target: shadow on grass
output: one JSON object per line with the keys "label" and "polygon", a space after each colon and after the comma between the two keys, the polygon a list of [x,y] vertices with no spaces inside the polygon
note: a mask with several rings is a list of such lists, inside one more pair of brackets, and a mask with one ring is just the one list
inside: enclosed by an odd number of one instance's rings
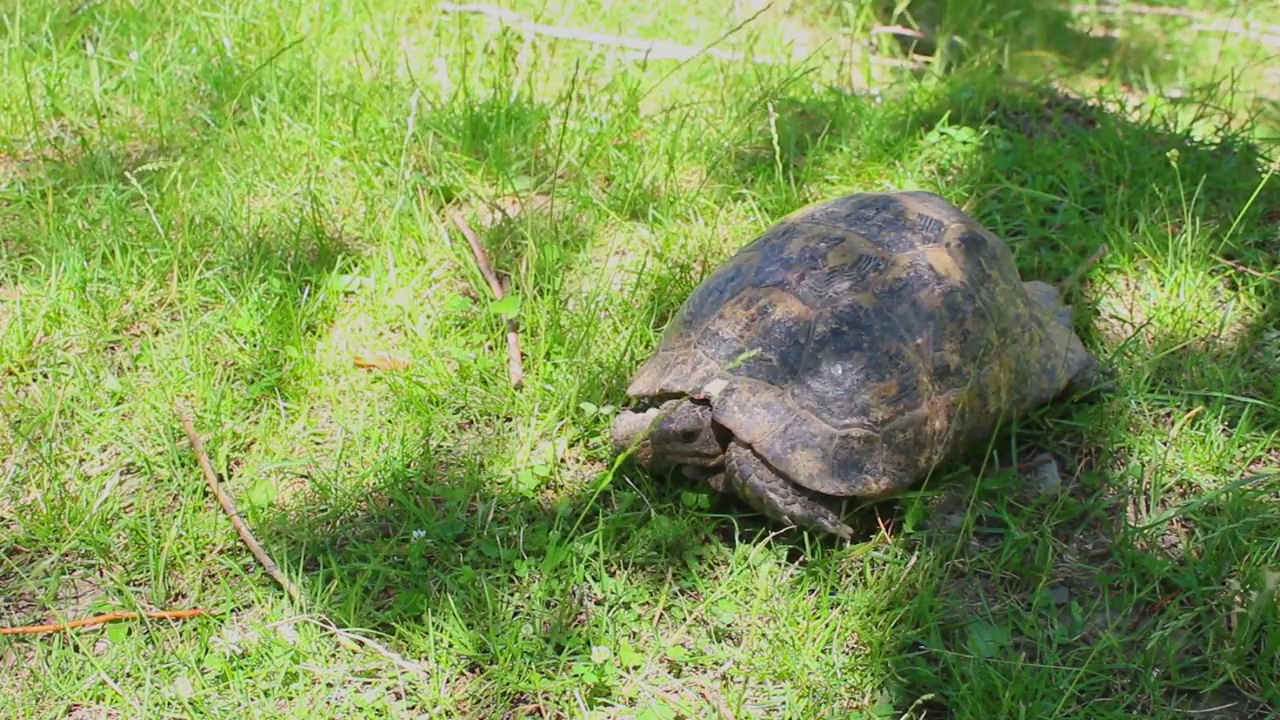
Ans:
{"label": "shadow on grass", "polygon": [[998,68],[1018,77],[1051,75],[1106,77],[1115,83],[1132,84],[1177,80],[1182,61],[1162,48],[1157,37],[1148,32],[1119,32],[1106,14],[1096,26],[1071,13],[1066,4],[1049,0],[925,0],[854,2],[843,0],[822,0],[812,3],[796,3],[791,12],[823,18],[818,22],[868,31],[874,26],[901,27],[921,32],[923,38],[907,33],[884,33],[871,36],[882,50],[929,56],[947,68]]}
{"label": "shadow on grass", "polygon": [[[1202,414],[1243,438],[1264,436],[1277,426],[1275,375],[1255,351],[1276,319],[1272,297],[1254,288],[1265,310],[1223,342],[1192,344],[1155,334],[1141,350],[1116,353],[1127,391],[1097,407],[1052,407],[999,446],[1052,449],[1067,480],[1064,493],[1039,496],[1013,475],[957,467],[923,494],[942,497],[949,488],[976,487],[974,498],[919,515],[909,500],[882,504],[864,523],[871,548],[884,543],[879,521],[898,547],[922,550],[913,580],[883,596],[900,621],[885,633],[888,653],[866,662],[890,665],[903,709],[929,693],[954,718],[1030,707],[1039,716],[1090,717],[1088,699],[1123,696],[1108,707],[1155,717],[1172,689],[1206,690],[1227,670],[1237,686],[1256,697],[1274,697],[1274,634],[1256,616],[1225,630],[1204,630],[1233,613],[1235,597],[1219,590],[1244,577],[1246,590],[1264,568],[1235,566],[1228,558],[1278,526],[1244,495],[1186,495],[1145,511],[1174,513],[1149,531],[1128,531],[1129,496],[1116,488],[1149,448],[1116,447],[1124,416],[1156,412],[1178,419],[1211,397]],[[557,428],[568,450],[542,461],[533,452],[520,470],[541,493],[502,489],[510,467],[495,448],[512,446],[532,402],[573,402],[555,391],[533,391],[531,401],[504,394],[500,372],[460,373],[450,389],[393,380],[402,417],[425,422],[366,470],[359,495],[310,498],[298,515],[272,517],[258,527],[265,540],[305,559],[306,581],[339,623],[357,627],[429,629],[401,634],[405,655],[429,658],[465,686],[459,708],[478,715],[567,702],[566,678],[601,703],[619,702],[620,670],[591,660],[594,647],[609,647],[624,665],[636,629],[658,621],[719,627],[700,599],[711,594],[740,543],[750,546],[771,529],[739,504],[624,469],[609,482],[598,416],[581,416],[584,429]],[[916,166],[922,183],[937,186],[1010,242],[1027,277],[1061,277],[1104,241],[1113,245],[1109,263],[1131,266],[1167,250],[1126,241],[1173,222],[1238,228],[1217,254],[1263,271],[1276,260],[1268,243],[1274,186],[1242,214],[1260,181],[1255,151],[1236,142],[1201,143],[1152,121],[1131,121],[1054,96],[958,80],[941,92],[924,90],[880,109],[864,98],[838,94],[776,98],[780,157],[768,137],[746,137],[731,162],[711,167],[722,187],[752,189],[769,215],[780,216],[849,163]],[[471,115],[423,120],[474,161],[542,181],[553,165],[514,166],[507,155],[524,143],[546,148],[545,109],[482,105]],[[499,269],[522,267],[543,278],[582,259],[593,228],[574,224],[572,211],[554,223],[502,224],[487,233]],[[595,355],[572,312],[524,328],[532,346],[554,346],[539,360],[569,362],[583,380],[576,398],[615,403],[632,367]],[[652,309],[657,327],[678,307],[691,280],[687,258],[653,263],[630,303]],[[861,560],[790,532],[778,538],[805,575],[856,584]],[[570,295],[553,284],[536,289],[547,305],[560,306]],[[1100,316],[1087,293],[1080,326],[1095,326]],[[1198,187],[1199,199],[1176,218],[1167,212]],[[1199,520],[1190,544],[1169,530]],[[439,196],[454,200],[463,184],[436,185]],[[664,201],[655,190],[621,212]],[[318,485],[346,486],[353,478],[319,478]],[[262,274],[262,259],[250,263],[246,283]],[[287,337],[260,345],[264,360]],[[474,403],[477,392],[508,400]],[[958,516],[959,532],[937,528]],[[1089,344],[1115,342],[1086,331]],[[1149,676],[1157,666],[1178,677]],[[458,328],[483,320],[458,317]],[[496,319],[485,330],[499,339]]]}
{"label": "shadow on grass", "polygon": [[[608,482],[608,452],[600,432],[601,415],[545,410],[578,397],[603,405],[601,388],[622,388],[632,369],[591,354],[592,339],[571,310],[522,328],[531,355],[546,336],[557,338],[537,363],[572,362],[565,374],[579,376],[582,387],[554,394],[537,389],[538,374],[530,374],[526,390],[502,402],[473,403],[470,397],[507,394],[501,372],[460,371],[452,392],[411,378],[391,379],[395,412],[416,426],[360,477],[312,477],[314,492],[296,503],[296,512],[263,517],[257,528],[286,559],[305,557],[305,581],[337,623],[391,633],[408,656],[428,660],[436,673],[458,679],[451,705],[439,709],[476,717],[562,715],[576,693],[589,708],[616,704],[629,672],[652,650],[640,627],[671,626],[672,658],[692,641],[678,637],[681,624],[702,623],[711,613],[700,600],[717,594],[717,579],[732,554],[736,535],[692,510],[710,505],[704,490],[633,475]],[[552,232],[545,218],[519,227],[499,224],[486,233],[509,263],[537,262],[545,253],[525,233]],[[650,271],[631,303],[674,311],[668,287],[686,284],[685,270],[676,264]],[[522,459],[511,460],[508,449],[519,446],[526,426],[544,416],[582,418],[582,427],[551,426]],[[566,263],[584,248],[590,231],[562,218],[553,230]],[[552,281],[539,299],[553,306],[570,298],[568,289],[559,297]],[[356,495],[326,495],[326,488],[361,487]],[[616,662],[592,660],[600,648],[609,648]],[[741,525],[767,533],[764,523],[748,516]],[[492,338],[501,338],[499,325],[488,323]],[[496,342],[488,352],[501,356]]]}
{"label": "shadow on grass", "polygon": [[[576,313],[564,309],[524,328],[537,363],[563,363],[580,384],[508,393],[495,369],[460,371],[448,387],[391,379],[406,431],[357,479],[321,468],[315,496],[255,526],[282,561],[303,556],[307,586],[339,623],[357,627],[424,629],[400,634],[404,654],[434,661],[440,675],[458,679],[458,709],[481,717],[546,703],[564,707],[575,690],[592,703],[624,702],[620,669],[635,661],[636,631],[666,625],[664,660],[678,677],[694,648],[680,636],[693,625],[720,639],[743,630],[721,622],[712,602],[726,568],[772,529],[738,504],[624,468],[610,478],[601,415],[565,413],[582,428],[551,427],[560,446],[546,460],[530,447],[513,486],[500,447],[515,447],[538,404],[614,403],[634,366],[597,354]],[[1233,612],[1235,596],[1209,590],[1244,576],[1246,591],[1264,568],[1231,564],[1251,537],[1265,540],[1280,524],[1248,498],[1189,494],[1151,534],[1126,532],[1128,498],[1114,487],[1142,448],[1117,448],[1123,416],[1162,411],[1180,419],[1207,396],[1215,398],[1202,413],[1240,437],[1256,437],[1277,426],[1276,379],[1253,350],[1277,318],[1268,295],[1268,310],[1213,347],[1151,344],[1135,355],[1116,354],[1128,392],[1097,407],[1052,407],[999,446],[1049,447],[1060,460],[1067,492],[1042,497],[1008,473],[983,475],[959,466],[928,490],[974,486],[977,494],[959,510],[916,513],[910,500],[887,502],[867,514],[865,544],[848,551],[789,532],[776,539],[824,594],[857,583],[871,553],[922,551],[910,578],[878,595],[898,625],[879,629],[866,663],[895,678],[902,710],[929,693],[953,716],[1010,716],[1019,708],[1038,716],[1089,717],[1088,699],[1126,697],[1110,705],[1151,717],[1168,687],[1204,689],[1225,675],[1249,694],[1274,697],[1276,635],[1257,616],[1240,618],[1227,632],[1203,630]],[[854,164],[915,168],[921,183],[938,187],[1011,243],[1027,277],[1061,277],[1105,240],[1124,266],[1163,251],[1123,240],[1169,222],[1231,226],[1259,183],[1257,157],[1239,142],[1202,143],[1157,124],[1081,108],[1063,99],[979,82],[970,76],[877,107],[869,99],[840,94],[777,96],[778,154],[769,135],[741,137],[740,151],[707,169],[727,194],[750,188],[768,216],[780,216]],[[163,264],[136,248],[143,278],[163,282],[172,261],[190,276],[206,265],[219,268],[207,303],[250,297],[239,309],[252,336],[242,343],[234,386],[253,390],[214,411],[225,419],[267,401],[293,372],[283,348],[316,338],[335,315],[332,303],[311,309],[302,321],[279,321],[312,286],[335,273],[340,258],[362,252],[305,218],[292,225],[277,218],[269,231],[213,220]],[[447,174],[460,158],[526,193],[546,188],[557,141],[546,132],[553,109],[494,101],[424,115],[420,123],[444,148],[424,160],[422,175],[439,199],[458,198],[468,179]],[[593,228],[576,223],[572,211],[551,222],[499,226],[488,233],[496,265],[545,278],[584,260]],[[658,327],[677,309],[693,279],[690,258],[662,258],[651,264],[628,303],[650,309]],[[133,193],[121,169],[166,152],[137,148],[53,169],[55,187],[96,186],[101,193]],[[1277,206],[1274,185],[1242,216],[1223,258],[1261,269],[1275,261],[1266,211]],[[98,252],[81,231],[49,235],[32,226],[25,241],[33,263],[54,252]],[[658,186],[630,194],[625,175],[609,209],[631,219],[671,201]],[[554,283],[525,290],[549,307],[566,307],[571,293]],[[114,220],[147,232],[147,211],[134,197]],[[1199,520],[1192,542],[1170,555],[1169,526]],[[1184,216],[1168,217],[1178,188],[1205,188]],[[456,328],[479,324],[500,340],[498,320],[460,313]],[[619,665],[591,660],[596,647],[610,647]],[[935,529],[948,515],[960,516],[959,534]],[[1096,324],[1099,313],[1082,302],[1081,326]],[[1120,631],[1093,618],[1115,612]],[[1096,45],[1080,61],[1093,63],[1107,48]],[[1134,624],[1135,601],[1153,618]],[[327,496],[324,489],[354,486],[360,490]],[[281,325],[292,329],[278,336],[258,331]],[[1182,677],[1149,677],[1156,666]],[[712,673],[706,659],[687,674]]]}
{"label": "shadow on grass", "polygon": [[[334,322],[337,294],[322,291],[360,249],[311,212],[287,219],[249,212],[216,213],[200,207],[172,213],[173,193],[163,190],[164,180],[136,170],[149,157],[164,157],[161,149],[94,145],[84,151],[42,161],[43,177],[26,179],[29,198],[53,198],[49,207],[29,205],[2,227],[8,239],[7,259],[18,280],[62,268],[58,291],[89,299],[99,325],[85,338],[109,343],[101,349],[131,370],[156,360],[173,325],[193,302],[207,312],[205,319],[226,326],[226,336],[205,338],[199,326],[187,328],[201,351],[182,363],[200,376],[205,369],[232,379],[237,410],[251,414],[292,395],[291,380],[303,360],[300,343],[323,332]],[[131,299],[159,287],[169,291],[157,301],[136,302]]]}
{"label": "shadow on grass", "polygon": [[[924,182],[970,208],[975,217],[1012,244],[1025,278],[1060,278],[1104,242],[1120,285],[1091,282],[1076,311],[1088,345],[1105,348],[1121,375],[1122,391],[1098,406],[1053,406],[997,442],[1001,448],[1051,449],[1068,480],[1062,492],[1041,496],[1013,474],[953,469],[924,495],[953,496],[929,511],[935,521],[949,517],[961,530],[932,529],[904,540],[925,550],[936,576],[912,603],[902,625],[905,653],[895,664],[907,703],[929,693],[935,697],[924,717],[1002,716],[1020,711],[1043,717],[1098,717],[1090,701],[1110,697],[1106,710],[1160,718],[1239,700],[1226,717],[1261,717],[1260,700],[1279,706],[1272,587],[1280,512],[1264,499],[1275,493],[1275,465],[1274,441],[1280,428],[1276,373],[1276,215],[1280,186],[1265,182],[1259,150],[1234,136],[1202,141],[1151,118],[1127,119],[1051,92],[960,81],[899,111],[904,128],[899,138],[866,142],[867,111],[860,100],[839,95],[778,101],[777,134],[783,141],[787,191],[802,194],[806,180],[831,174],[832,156],[857,151],[865,160],[894,163],[910,150]],[[778,180],[776,157],[748,152],[733,167],[763,197]],[[1166,292],[1162,318],[1113,317],[1129,301],[1148,302]],[[1189,450],[1179,450],[1178,436],[1197,414],[1203,421]],[[1141,425],[1165,437],[1134,439]]]}
{"label": "shadow on grass", "polygon": [[[1142,510],[1154,526],[1134,531],[1132,474],[1168,472],[1148,462],[1151,448],[1125,445],[1126,424],[1156,412],[1175,420],[1209,397],[1204,413],[1241,442],[1195,472],[1231,472],[1280,421],[1270,396],[1276,381],[1252,346],[1276,317],[1268,310],[1220,344],[1149,345],[1136,354],[1115,353],[1124,391],[1097,406],[1054,406],[996,441],[1006,461],[1040,449],[1052,452],[1064,478],[1060,492],[1036,493],[1026,478],[959,465],[921,492],[867,511],[863,544],[849,552],[790,532],[777,538],[804,577],[855,584],[869,547],[919,553],[911,578],[882,595],[898,625],[883,630],[884,653],[865,662],[881,666],[902,710],[928,695],[925,718],[1025,711],[1044,717],[1098,717],[1091,701],[1109,698],[1107,710],[1173,718],[1177,691],[1219,699],[1241,693],[1275,702],[1275,634],[1263,621],[1271,609],[1224,630],[1213,624],[1232,613],[1231,582],[1253,589],[1266,568],[1261,553],[1239,566],[1230,558],[1275,533],[1280,519],[1244,494],[1219,492],[1208,479]],[[583,416],[583,429],[555,428],[569,450],[544,460],[534,452],[518,464],[534,492],[510,489],[508,464],[494,448],[512,445],[530,402],[513,398],[502,412],[468,409],[468,384],[501,382],[494,373],[460,379],[453,393],[404,381],[396,385],[404,418],[463,418],[422,429],[424,444],[407,439],[368,469],[359,497],[328,498],[300,515],[269,520],[263,535],[305,557],[308,579],[339,622],[358,627],[427,629],[400,635],[410,656],[427,657],[465,686],[456,709],[479,714],[565,705],[568,678],[590,703],[616,704],[638,628],[663,622],[719,627],[702,603],[736,553],[772,529],[736,503],[622,467],[610,482],[599,417]],[[1153,122],[1129,120],[1055,96],[959,81],[941,93],[922,92],[889,109],[899,134],[867,140],[857,119],[871,118],[870,100],[842,95],[779,98],[777,126],[788,150],[780,180],[775,159],[743,154],[717,177],[724,186],[753,188],[774,215],[795,209],[780,197],[796,197],[855,148],[860,162],[889,163],[909,157],[953,200],[972,201],[974,215],[1011,242],[1027,277],[1061,277],[1104,242],[1112,244],[1111,267],[1139,266],[1162,250],[1130,240],[1170,221],[1238,228],[1221,254],[1241,263],[1264,263],[1273,186],[1241,214],[1260,182],[1256,152],[1232,140],[1204,143]],[[546,274],[580,256],[591,228],[559,224],[495,228],[502,263],[543,262]],[[654,265],[629,302],[656,309],[657,325],[681,303],[689,269],[676,262]],[[632,368],[591,355],[590,338],[580,338],[575,373],[587,377],[577,395],[599,404],[616,398]],[[1180,218],[1166,215],[1179,185],[1206,189]],[[569,241],[554,259],[541,258],[532,239],[541,232]],[[1078,304],[1082,328],[1098,324],[1095,283]],[[544,338],[567,332],[573,314],[564,312],[536,330]],[[598,647],[610,647],[619,664],[591,660]],[[1086,330],[1092,347],[1118,343]],[[1179,536],[1193,517],[1201,524],[1190,536]],[[1226,673],[1236,688],[1214,690]],[[549,393],[537,401],[570,402]],[[556,306],[556,288],[541,299]]]}

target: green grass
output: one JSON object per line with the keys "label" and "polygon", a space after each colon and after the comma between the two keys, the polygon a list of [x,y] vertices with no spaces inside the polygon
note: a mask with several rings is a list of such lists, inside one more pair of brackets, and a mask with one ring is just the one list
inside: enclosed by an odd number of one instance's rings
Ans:
{"label": "green grass", "polygon": [[[1133,13],[1072,15],[1047,2],[908,2],[908,19],[836,0],[773,8],[722,41],[720,47],[785,59],[775,64],[716,58],[640,61],[615,48],[523,35],[482,16],[444,13],[430,3],[107,2],[78,4],[22,0],[0,13],[0,554],[0,624],[26,624],[115,610],[208,607],[215,615],[182,621],[131,621],[69,632],[0,638],[0,718],[419,717],[1119,718],[1258,717],[1280,710],[1280,509],[1275,472],[1280,462],[1280,186],[1274,177],[1280,47],[1219,29],[1228,19],[1280,24],[1277,6],[1196,3],[1197,18]],[[1059,279],[1104,242],[1110,248],[1077,299],[1081,333],[1117,370],[1119,390],[1097,405],[1057,405],[993,440],[993,451],[859,517],[866,534],[848,546],[778,528],[702,488],[645,476],[608,456],[609,412],[681,300],[711,268],[787,211],[846,192],[888,187],[935,189],[1010,241],[1025,277]],[[759,4],[525,3],[509,6],[549,24],[700,45],[714,41],[755,13]],[[173,407],[188,401],[216,465],[262,544],[303,590],[295,606],[247,551],[206,488]],[[912,20],[964,38],[947,69],[912,73],[868,60],[869,27]],[[465,241],[444,222],[445,207],[458,207],[479,230],[497,270],[510,274],[513,300],[495,308]],[[1055,454],[1062,484],[1044,493],[1003,466],[1041,450]],[[513,391],[505,372],[502,311],[518,312],[527,384]],[[355,368],[354,354],[385,351],[413,360],[402,372]],[[426,669],[411,673],[370,646],[344,644],[337,629],[370,638]],[[1050,81],[1102,101],[1087,109],[1045,89]]]}

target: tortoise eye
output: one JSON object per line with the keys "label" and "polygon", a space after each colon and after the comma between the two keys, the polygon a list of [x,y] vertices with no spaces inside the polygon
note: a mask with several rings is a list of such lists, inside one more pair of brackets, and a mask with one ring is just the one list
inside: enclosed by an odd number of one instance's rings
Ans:
{"label": "tortoise eye", "polygon": [[679,437],[682,442],[687,443],[693,443],[697,438],[697,432],[692,429],[686,429],[680,433]]}

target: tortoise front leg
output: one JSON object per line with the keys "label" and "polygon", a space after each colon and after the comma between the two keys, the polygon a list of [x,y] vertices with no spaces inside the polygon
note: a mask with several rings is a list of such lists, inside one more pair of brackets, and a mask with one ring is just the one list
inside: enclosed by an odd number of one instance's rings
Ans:
{"label": "tortoise front leg", "polygon": [[831,508],[808,495],[767,466],[750,447],[734,439],[727,449],[725,478],[730,486],[755,510],[776,521],[790,523],[802,529],[825,531],[846,540],[851,538],[853,531]]}

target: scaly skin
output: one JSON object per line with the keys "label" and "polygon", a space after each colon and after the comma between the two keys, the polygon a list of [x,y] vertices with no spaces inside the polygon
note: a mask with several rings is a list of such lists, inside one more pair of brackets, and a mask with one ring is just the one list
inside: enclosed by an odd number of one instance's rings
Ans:
{"label": "scaly skin", "polygon": [[726,456],[726,479],[741,497],[757,511],[776,521],[790,523],[802,529],[821,530],[848,541],[854,532],[831,508],[803,492],[796,486],[770,469],[748,446],[735,439],[730,443]]}
{"label": "scaly skin", "polygon": [[615,419],[612,439],[615,450],[620,452],[635,445],[635,460],[651,472],[665,473],[678,468],[687,477],[702,479],[719,492],[733,491],[755,510],[775,521],[789,523],[801,529],[826,532],[847,540],[853,533],[833,509],[772,470],[746,445],[735,438],[717,438],[709,405],[676,399],[642,412],[624,411]]}

